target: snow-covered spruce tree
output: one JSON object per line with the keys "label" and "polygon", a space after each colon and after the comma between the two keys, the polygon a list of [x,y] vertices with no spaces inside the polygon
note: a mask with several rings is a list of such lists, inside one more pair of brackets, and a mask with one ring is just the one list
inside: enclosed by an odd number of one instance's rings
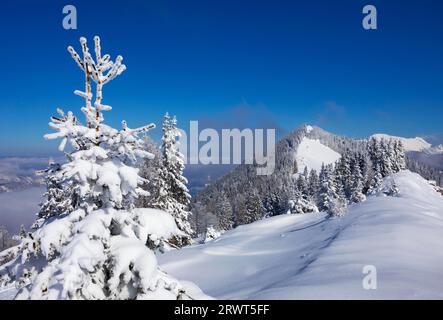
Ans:
{"label": "snow-covered spruce tree", "polygon": [[308,192],[309,196],[315,200],[318,195],[319,187],[319,178],[316,171],[317,170],[311,169],[308,180]]}
{"label": "snow-covered spruce tree", "polygon": [[283,214],[286,212],[287,208],[287,203],[288,199],[286,199],[286,195],[283,189],[277,189],[270,191],[270,193],[266,195],[264,202],[264,207],[266,214],[276,215]]}
{"label": "snow-covered spruce tree", "polygon": [[342,216],[346,211],[346,200],[337,192],[337,188],[333,165],[331,164],[325,166],[322,165],[320,176],[319,206],[320,210],[329,212],[330,215],[335,216]]}
{"label": "snow-covered spruce tree", "polygon": [[219,230],[224,230],[226,231],[231,229],[233,224],[233,219],[232,215],[233,215],[232,207],[225,194],[221,193],[218,197],[217,201],[216,201],[214,209],[214,213],[216,216],[218,220],[218,226]]}
{"label": "snow-covered spruce tree", "polygon": [[351,170],[352,156],[351,152],[348,148],[336,163],[334,169],[335,182],[336,186],[336,190],[337,194],[344,198],[350,199],[351,189]]}
{"label": "snow-covered spruce tree", "polygon": [[401,140],[396,139],[393,143],[393,154],[394,162],[393,166],[394,172],[398,172],[402,170],[406,169],[406,161],[405,152],[403,144]]}
{"label": "snow-covered spruce tree", "polygon": [[185,163],[184,155],[180,151],[180,143],[178,139],[180,138],[181,134],[177,126],[177,120],[175,115],[171,120],[171,131],[174,138],[173,141],[173,149],[175,156],[173,170],[175,179],[172,180],[171,190],[174,198],[178,202],[177,210],[173,214],[179,229],[183,231],[186,235],[177,239],[179,244],[181,246],[190,244],[192,235],[194,233],[189,222],[189,216],[191,215],[190,208],[190,202],[191,196],[187,187],[188,181],[184,175]]}
{"label": "snow-covered spruce tree", "polygon": [[183,176],[184,166],[184,157],[179,150],[179,141],[176,139],[181,135],[176,126],[176,117],[170,118],[167,112],[164,117],[163,128],[162,145],[161,149],[162,153],[162,166],[159,170],[158,179],[153,183],[158,190],[157,196],[153,203],[154,207],[158,208],[170,213],[173,216],[178,227],[183,232],[179,235],[175,235],[170,241],[171,244],[179,247],[187,245],[191,243],[191,238],[193,231],[188,220],[190,213],[189,209],[190,201],[190,196],[186,185],[188,180]]}
{"label": "snow-covered spruce tree", "polygon": [[362,190],[363,194],[367,194],[368,191],[370,187],[370,165],[367,153],[365,152],[359,152],[357,155],[357,161],[358,166],[359,166],[363,181],[363,188]]}
{"label": "snow-covered spruce tree", "polygon": [[381,173],[382,177],[385,177],[394,172],[393,167],[393,166],[395,162],[393,149],[392,144],[392,140],[387,140],[382,138],[380,142],[380,150],[379,155],[380,153],[381,157],[379,160]]}
{"label": "snow-covered spruce tree", "polygon": [[322,164],[319,177],[319,194],[318,205],[320,210],[325,211],[329,210],[330,204],[333,198],[339,197],[336,191],[332,165],[326,165]]}
{"label": "snow-covered spruce tree", "polygon": [[368,141],[367,152],[371,163],[370,174],[368,178],[370,182],[369,183],[368,193],[371,194],[375,193],[377,189],[381,186],[383,177],[382,173],[383,161],[383,155],[382,151],[381,144],[376,138],[373,137]]}
{"label": "snow-covered spruce tree", "polygon": [[236,225],[242,225],[251,223],[259,220],[263,218],[264,213],[264,209],[259,195],[256,189],[251,185],[249,189],[243,202],[242,200],[237,211],[236,221]]}
{"label": "snow-covered spruce tree", "polygon": [[[69,213],[74,210],[75,202],[78,200],[74,196],[74,191],[75,185],[63,183],[63,176],[60,174],[62,169],[60,164],[52,162],[50,162],[48,168],[37,172],[38,175],[45,175],[45,179],[46,191],[43,195],[45,200],[40,205],[40,209],[38,213],[38,219],[34,222],[33,228],[37,229],[44,221],[53,216],[57,216],[64,213]],[[59,109],[57,111],[61,117],[64,117],[64,112]]]}
{"label": "snow-covered spruce tree", "polygon": [[159,148],[155,142],[148,136],[145,136],[143,140],[144,140],[144,150],[154,155],[154,158],[148,158],[141,162],[139,174],[147,182],[142,185],[143,190],[144,189],[150,194],[146,196],[141,196],[137,199],[136,204],[137,207],[153,207],[153,204],[158,195],[159,188],[155,187],[155,182],[160,181],[158,176],[162,165],[162,156]]}
{"label": "snow-covered spruce tree", "polygon": [[[86,119],[86,124],[82,126],[72,112],[51,118],[50,126],[58,132],[45,135],[47,139],[62,139],[59,149],[64,150],[69,141],[72,151],[66,151],[67,163],[50,172],[63,195],[67,193],[69,199],[48,194],[49,198],[56,199],[40,215],[37,230],[24,239],[18,247],[18,256],[0,269],[0,276],[7,276],[19,286],[18,299],[149,299],[153,298],[174,299],[184,297],[184,292],[177,281],[158,269],[155,255],[146,245],[150,236],[169,238],[180,232],[170,214],[153,209],[134,209],[134,202],[137,197],[145,193],[139,186],[143,181],[134,165],[138,159],[152,156],[142,149],[143,144],[138,135],[154,128],[153,124],[131,130],[123,120],[121,131],[104,124],[103,112],[112,108],[103,104],[103,86],[126,70],[119,55],[113,63],[108,54],[101,56],[100,38],[95,37],[95,60],[90,54],[85,37],[80,39],[83,55],[82,59],[72,47],[67,48],[85,75],[85,90],[74,92],[85,99],[85,106],[81,109]],[[93,96],[91,82],[95,82],[95,102],[91,102]]]}
{"label": "snow-covered spruce tree", "polygon": [[308,195],[308,185],[306,176],[304,174],[300,174],[297,178],[295,187],[296,191],[303,195]]}
{"label": "snow-covered spruce tree", "polygon": [[363,192],[365,180],[358,162],[358,158],[355,158],[356,161],[352,167],[352,174],[350,184],[350,199],[348,199],[352,202],[356,202],[356,203],[364,201],[366,197]]}
{"label": "snow-covered spruce tree", "polygon": [[287,213],[290,214],[298,214],[313,213],[320,212],[312,199],[312,198],[299,192],[296,192],[294,198],[294,199],[289,200],[288,205],[288,209]]}

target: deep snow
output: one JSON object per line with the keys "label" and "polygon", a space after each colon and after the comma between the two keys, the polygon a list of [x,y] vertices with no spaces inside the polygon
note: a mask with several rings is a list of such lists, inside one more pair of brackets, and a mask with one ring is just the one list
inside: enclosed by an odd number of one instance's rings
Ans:
{"label": "deep snow", "polygon": [[[443,198],[426,181],[416,174],[406,171],[392,175],[401,192],[398,197],[375,196],[362,203],[350,206],[348,214],[344,218],[328,219],[324,213],[300,215],[282,215],[237,228],[206,244],[193,246],[159,256],[159,262],[163,269],[178,278],[194,282],[207,294],[216,298],[239,299],[308,299],[312,298],[327,299],[378,299],[391,298],[406,299],[443,298]],[[377,290],[365,290],[361,282],[365,276],[362,271],[365,264],[377,267]]]}

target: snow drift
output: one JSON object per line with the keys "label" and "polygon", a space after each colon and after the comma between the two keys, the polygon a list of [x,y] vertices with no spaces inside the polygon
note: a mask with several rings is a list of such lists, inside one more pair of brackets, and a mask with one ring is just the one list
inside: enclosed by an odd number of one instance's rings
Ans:
{"label": "snow drift", "polygon": [[[170,252],[159,257],[161,268],[181,279],[193,281],[206,293],[216,298],[239,299],[430,299],[443,299],[443,252],[440,247],[443,240],[443,198],[419,175],[404,170],[385,179],[384,186],[389,186],[394,180],[400,192],[396,197],[387,197],[383,193],[370,197],[363,203],[351,205],[348,213],[344,218],[330,219],[324,213],[301,215],[283,215],[239,227],[206,244],[189,247],[177,252]],[[377,290],[365,290],[361,284],[365,275],[362,271],[365,265],[376,266],[378,285]]]}

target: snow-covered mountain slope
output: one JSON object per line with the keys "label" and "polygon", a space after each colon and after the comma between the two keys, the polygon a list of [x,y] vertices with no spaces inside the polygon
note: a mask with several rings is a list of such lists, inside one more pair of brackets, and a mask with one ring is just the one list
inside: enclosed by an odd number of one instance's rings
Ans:
{"label": "snow-covered mountain slope", "polygon": [[370,137],[373,137],[377,139],[382,139],[391,140],[393,139],[402,141],[403,145],[404,145],[405,151],[422,151],[430,149],[433,146],[422,138],[418,137],[412,138],[407,138],[395,136],[393,136],[385,134],[375,134]]}
{"label": "snow-covered mountain slope", "polygon": [[[405,171],[387,178],[394,179],[400,190],[399,197],[374,196],[362,203],[350,206],[348,214],[344,218],[328,219],[324,213],[300,215],[284,215],[262,220],[249,225],[241,226],[224,234],[218,239],[203,245],[197,245],[174,252],[170,252],[159,257],[162,268],[181,279],[193,281],[206,293],[216,298],[241,299],[303,299],[316,298],[369,299],[397,298],[402,299],[443,299],[443,252],[440,247],[443,242],[443,198],[419,175]],[[374,265],[377,271],[377,290],[367,290],[362,287],[363,269],[367,265]]]}
{"label": "snow-covered mountain slope", "polygon": [[328,164],[335,163],[341,156],[340,154],[328,147],[323,144],[317,139],[310,139],[306,137],[303,137],[302,140],[298,146],[296,154],[296,160],[298,167],[298,171],[302,173],[306,166],[309,172],[312,168],[319,173],[323,162],[326,166]]}
{"label": "snow-covered mountain slope", "polygon": [[365,150],[366,142],[362,140],[357,140],[347,137],[335,135],[315,126],[303,125],[293,131],[277,143],[275,149],[275,169],[272,175],[264,176],[256,175],[256,167],[252,165],[238,165],[233,171],[226,174],[203,189],[193,199],[193,203],[198,203],[200,215],[194,214],[192,218],[198,233],[205,232],[207,226],[201,221],[214,221],[213,216],[204,214],[212,212],[217,203],[217,198],[226,197],[234,211],[232,216],[229,212],[229,217],[236,216],[236,210],[242,206],[247,198],[252,185],[260,197],[263,203],[272,204],[272,208],[266,208],[271,214],[280,214],[287,211],[287,191],[294,183],[294,174],[301,173],[306,165],[319,168],[322,162],[328,163],[348,149],[356,151]]}

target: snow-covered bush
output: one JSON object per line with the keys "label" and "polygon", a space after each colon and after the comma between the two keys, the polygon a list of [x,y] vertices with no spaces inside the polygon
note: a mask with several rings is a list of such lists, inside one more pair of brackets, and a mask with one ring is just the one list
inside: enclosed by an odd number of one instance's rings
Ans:
{"label": "snow-covered bush", "polygon": [[318,208],[317,207],[313,201],[309,199],[306,199],[300,196],[301,197],[298,197],[294,200],[289,200],[288,203],[289,208],[287,213],[290,214],[298,214],[311,213],[315,213],[319,212]]}
{"label": "snow-covered bush", "polygon": [[221,231],[216,229],[212,226],[209,226],[206,231],[205,233],[205,237],[203,242],[206,243],[211,241],[220,237],[222,233]]}
{"label": "snow-covered bush", "polygon": [[400,191],[397,184],[396,183],[394,178],[390,176],[386,178],[385,179],[382,185],[379,189],[379,193],[380,195],[389,196],[395,197],[396,195],[397,197],[400,192]]}
{"label": "snow-covered bush", "polygon": [[[14,259],[0,268],[0,276],[16,282],[20,289],[16,299],[175,299],[186,297],[183,289],[177,281],[159,269],[155,256],[148,243],[182,234],[169,214],[151,209],[135,208],[134,202],[141,195],[147,195],[140,187],[145,180],[139,176],[136,162],[153,156],[144,150],[140,135],[155,127],[153,123],[133,130],[123,120],[120,131],[105,124],[103,112],[111,110],[111,106],[103,104],[103,86],[123,72],[126,67],[122,63],[123,57],[117,56],[114,62],[110,60],[110,55],[101,55],[100,39],[95,36],[95,58],[90,54],[85,37],[80,39],[83,58],[71,47],[67,49],[85,75],[85,91],[74,91],[86,101],[81,109],[87,122],[83,126],[72,112],[65,113],[58,108],[58,115],[51,118],[50,126],[57,132],[45,135],[45,139],[62,139],[58,150],[65,151],[67,162],[62,165],[52,164],[47,171],[47,185],[46,202],[42,204],[33,232],[23,236],[21,242],[13,251]],[[95,83],[95,101],[93,102],[92,83]],[[68,141],[71,150],[66,150]]]}
{"label": "snow-covered bush", "polygon": [[336,198],[331,201],[329,211],[330,215],[334,217],[340,217],[344,216],[347,212],[347,203],[345,199],[338,197],[340,198]]}

